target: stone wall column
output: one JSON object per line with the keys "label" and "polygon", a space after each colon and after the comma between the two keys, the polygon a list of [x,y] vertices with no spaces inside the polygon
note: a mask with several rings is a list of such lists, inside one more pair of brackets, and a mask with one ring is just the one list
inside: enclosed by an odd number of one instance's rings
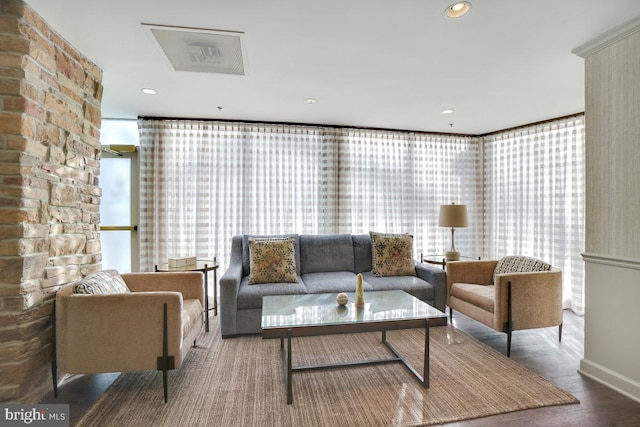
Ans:
{"label": "stone wall column", "polygon": [[99,206],[101,193],[98,184],[100,153],[99,133],[102,90],[102,71],[63,39],[22,0],[1,0],[0,5],[0,402],[35,403],[52,388],[50,375],[52,302],[56,291],[64,284],[101,269],[99,230]]}

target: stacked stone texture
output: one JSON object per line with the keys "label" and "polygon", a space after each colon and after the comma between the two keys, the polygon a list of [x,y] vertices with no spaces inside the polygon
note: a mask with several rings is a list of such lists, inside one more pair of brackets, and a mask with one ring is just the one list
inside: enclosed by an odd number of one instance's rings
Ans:
{"label": "stacked stone texture", "polygon": [[61,285],[101,269],[101,252],[99,236],[99,206],[101,193],[98,183],[100,152],[99,136],[103,72],[64,40],[24,2],[19,0],[1,0],[0,5],[0,402],[36,403],[51,387],[50,369],[53,297]]}

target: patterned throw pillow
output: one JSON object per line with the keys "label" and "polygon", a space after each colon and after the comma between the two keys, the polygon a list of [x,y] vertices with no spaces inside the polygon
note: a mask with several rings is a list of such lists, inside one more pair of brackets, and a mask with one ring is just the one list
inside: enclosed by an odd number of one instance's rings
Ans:
{"label": "patterned throw pillow", "polygon": [[92,274],[77,282],[73,288],[73,293],[80,294],[109,294],[126,293],[130,292],[128,287],[120,275],[116,270],[105,270]]}
{"label": "patterned throw pillow", "polygon": [[522,256],[506,256],[499,260],[494,271],[493,282],[496,283],[496,275],[501,274],[517,272],[549,271],[552,267],[550,264],[532,257]]}
{"label": "patterned throw pillow", "polygon": [[415,266],[412,253],[413,249],[413,236],[409,234],[387,234],[370,232],[372,243],[372,270],[374,275],[379,276],[416,276]]}
{"label": "patterned throw pillow", "polygon": [[295,256],[295,238],[249,238],[249,248],[250,272],[248,284],[267,283],[297,283],[296,265]]}

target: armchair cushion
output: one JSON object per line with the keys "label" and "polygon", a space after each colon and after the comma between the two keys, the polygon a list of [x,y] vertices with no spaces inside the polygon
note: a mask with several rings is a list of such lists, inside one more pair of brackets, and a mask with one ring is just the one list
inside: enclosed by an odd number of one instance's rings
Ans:
{"label": "armchair cushion", "polygon": [[492,313],[494,312],[494,297],[495,291],[493,285],[484,285],[460,283],[456,283],[450,290],[452,296],[468,302],[473,305],[481,307],[485,311]]}
{"label": "armchair cushion", "polygon": [[73,293],[78,294],[111,294],[128,293],[130,290],[120,274],[115,270],[103,270],[92,274],[78,281],[73,287]]}
{"label": "armchair cushion", "polygon": [[409,234],[387,234],[370,232],[372,243],[372,260],[373,274],[377,276],[416,276],[415,266],[412,253],[413,249],[413,236]]}
{"label": "armchair cushion", "polygon": [[522,256],[506,256],[499,260],[494,271],[493,279],[493,283],[495,283],[496,275],[517,272],[549,271],[552,267],[550,264],[532,257]]}

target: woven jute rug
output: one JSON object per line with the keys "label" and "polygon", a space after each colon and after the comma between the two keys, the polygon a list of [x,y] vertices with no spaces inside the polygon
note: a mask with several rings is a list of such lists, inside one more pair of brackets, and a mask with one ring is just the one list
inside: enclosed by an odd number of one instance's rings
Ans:
{"label": "woven jute rug", "polygon": [[[164,404],[161,372],[138,372],[121,374],[79,422],[80,426],[397,426],[432,425],[546,406],[578,403],[577,399],[550,382],[451,326],[431,328],[430,389],[424,389],[402,364],[396,363],[293,373],[294,404],[287,406],[285,381],[278,340],[264,340],[259,335],[221,340],[216,318],[209,333],[202,333],[181,367],[169,373],[169,402]],[[294,365],[333,363],[390,357],[389,352],[380,341],[380,333],[359,334],[298,338],[293,340]],[[418,372],[422,372],[424,336],[422,329],[388,332],[388,339]]]}

